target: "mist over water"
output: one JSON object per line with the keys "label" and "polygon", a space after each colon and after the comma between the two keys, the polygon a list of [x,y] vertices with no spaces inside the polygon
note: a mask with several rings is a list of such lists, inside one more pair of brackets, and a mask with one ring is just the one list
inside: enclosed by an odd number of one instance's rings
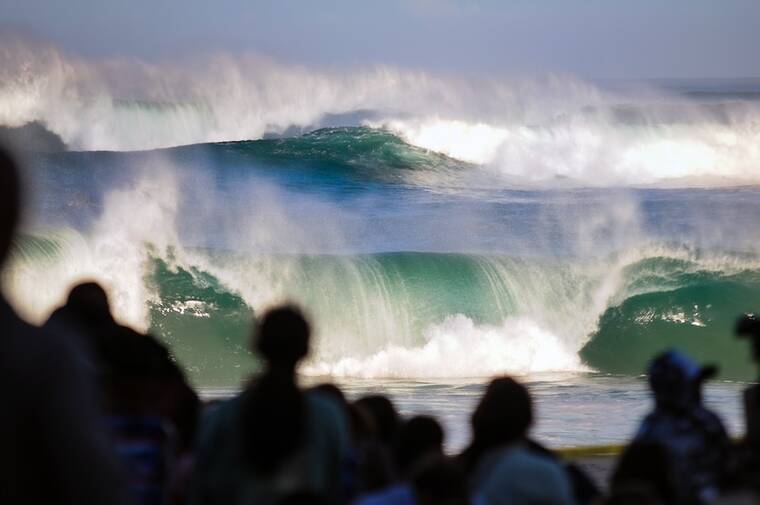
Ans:
{"label": "mist over water", "polygon": [[88,60],[66,55],[53,46],[9,38],[0,45],[0,124],[16,126],[39,120],[74,150],[141,150],[208,142],[258,139],[271,134],[289,136],[324,126],[368,126],[390,130],[408,143],[479,166],[466,179],[466,185],[511,187],[655,185],[688,186],[753,184],[758,181],[757,166],[760,159],[760,122],[759,81],[735,80],[716,85],[714,81],[680,81],[647,83],[590,83],[565,74],[504,80],[471,80],[387,66],[347,69],[327,69],[285,64],[257,55],[235,57],[217,54],[164,63],[149,63],[133,60]]}
{"label": "mist over water", "polygon": [[314,353],[301,372],[316,376],[383,379],[485,378],[502,373],[590,372],[638,375],[654,352],[674,344],[722,365],[725,378],[750,378],[746,350],[729,336],[735,315],[760,305],[759,235],[760,107],[753,82],[728,82],[705,94],[706,83],[599,85],[568,76],[474,81],[388,67],[343,70],[297,67],[258,57],[212,56],[168,64],[113,60],[89,61],[68,56],[53,47],[15,41],[0,46],[0,124],[16,127],[38,120],[68,146],[69,152],[26,153],[32,211],[4,281],[8,294],[27,318],[42,322],[76,279],[95,278],[107,285],[119,320],[163,337],[200,386],[232,387],[256,367],[245,349],[251,316],[282,300],[295,300],[313,314],[316,333]]}
{"label": "mist over water", "polygon": [[[67,153],[30,156],[36,212],[19,244],[4,286],[28,318],[42,322],[75,279],[94,277],[108,285],[118,319],[166,338],[200,386],[235,386],[253,367],[245,345],[252,315],[287,298],[302,303],[313,316],[317,334],[314,352],[302,373],[342,377],[431,379],[488,377],[496,374],[597,370],[637,375],[657,349],[675,344],[722,364],[727,377],[750,377],[744,349],[729,334],[737,310],[751,310],[760,300],[760,279],[752,223],[758,216],[756,189],[701,190],[459,191],[451,187],[444,191],[347,169],[335,161],[289,165],[269,155],[233,152],[241,146],[220,144],[197,148],[149,153]],[[724,224],[729,221],[747,226],[733,234]],[[340,131],[333,135],[363,135],[362,131]],[[288,141],[278,141],[269,148],[282,148]]]}

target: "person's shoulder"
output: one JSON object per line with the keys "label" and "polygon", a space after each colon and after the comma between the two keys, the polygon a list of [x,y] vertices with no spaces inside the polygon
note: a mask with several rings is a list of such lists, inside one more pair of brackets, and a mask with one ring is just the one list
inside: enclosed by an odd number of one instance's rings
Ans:
{"label": "person's shoulder", "polygon": [[713,411],[704,406],[700,406],[696,413],[696,415],[701,425],[709,432],[713,434],[722,435],[726,433],[725,427],[719,415]]}
{"label": "person's shoulder", "polygon": [[564,475],[564,470],[559,462],[547,455],[535,452],[526,447],[521,444],[518,444],[504,449],[500,455],[496,464],[496,473],[501,474],[505,472],[512,474],[519,473],[529,473],[533,475],[556,476],[560,476]]}
{"label": "person's shoulder", "polygon": [[557,460],[550,455],[536,452],[526,447],[519,448],[520,454],[524,461],[529,464],[542,469],[552,471],[562,471],[562,466]]}
{"label": "person's shoulder", "polygon": [[240,394],[232,397],[214,401],[207,404],[204,409],[202,416],[201,422],[206,425],[216,425],[222,423],[226,423],[239,412],[242,403]]}
{"label": "person's shoulder", "polygon": [[235,419],[239,411],[240,399],[239,395],[228,399],[217,400],[205,406],[201,415],[196,441],[198,448],[198,458],[214,458],[220,451],[220,445],[226,440],[234,439],[237,435]]}
{"label": "person's shoulder", "polygon": [[636,434],[634,438],[638,441],[652,441],[661,438],[665,432],[670,433],[678,424],[677,419],[669,413],[655,410],[645,416],[640,423]]}
{"label": "person's shoulder", "polygon": [[321,418],[342,418],[343,412],[341,407],[338,402],[327,395],[313,391],[309,391],[305,393],[306,402],[308,410]]}
{"label": "person's shoulder", "polygon": [[42,329],[27,322],[21,318],[5,299],[0,298],[0,325],[2,325],[4,332],[8,335],[17,336],[15,335],[38,334],[42,334],[46,333]]}
{"label": "person's shoulder", "polygon": [[15,361],[19,366],[28,360],[36,361],[38,367],[48,366],[54,369],[68,363],[68,357],[74,354],[72,350],[65,339],[56,338],[55,332],[50,329],[41,328],[33,325],[22,319],[5,300],[0,299],[0,328],[2,328],[3,336],[2,342],[3,352],[7,359]]}
{"label": "person's shoulder", "polygon": [[337,401],[330,397],[313,391],[309,391],[305,395],[310,428],[312,433],[315,438],[325,441],[329,444],[335,444],[345,449],[348,443],[348,421],[342,407]]}

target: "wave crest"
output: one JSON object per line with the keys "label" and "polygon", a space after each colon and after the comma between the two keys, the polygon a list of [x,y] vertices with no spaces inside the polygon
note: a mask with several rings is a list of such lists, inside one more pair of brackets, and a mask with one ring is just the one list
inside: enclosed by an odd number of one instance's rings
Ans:
{"label": "wave crest", "polygon": [[484,167],[468,181],[492,184],[611,186],[620,185],[723,185],[754,184],[760,181],[760,102],[747,95],[727,94],[724,102],[694,94],[682,94],[641,88],[624,92],[607,89],[566,76],[504,80],[462,80],[385,66],[341,71],[282,64],[257,55],[237,57],[219,55],[178,63],[153,64],[125,60],[91,61],[64,55],[56,47],[5,39],[0,46],[0,124],[15,127],[34,121],[42,123],[75,150],[140,150],[199,143],[264,138],[268,133],[289,134],[343,121],[339,126],[364,125],[388,129],[413,145]]}

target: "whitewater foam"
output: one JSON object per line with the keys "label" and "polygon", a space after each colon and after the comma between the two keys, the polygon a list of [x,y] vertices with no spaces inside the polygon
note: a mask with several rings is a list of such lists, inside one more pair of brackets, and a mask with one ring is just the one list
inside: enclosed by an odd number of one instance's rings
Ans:
{"label": "whitewater foam", "polygon": [[[314,316],[315,334],[313,358],[305,368],[306,373],[369,377],[481,377],[495,374],[585,370],[578,353],[598,328],[600,318],[612,308],[643,293],[677,290],[709,271],[714,279],[757,266],[757,258],[705,253],[690,247],[647,246],[639,207],[634,200],[616,198],[609,211],[590,218],[562,222],[583,245],[566,257],[525,257],[507,254],[412,252],[354,254],[325,252],[352,232],[338,205],[299,194],[298,201],[285,197],[282,190],[254,179],[249,187],[237,180],[233,194],[223,192],[210,179],[155,155],[138,158],[146,165],[104,195],[101,213],[86,230],[36,231],[55,245],[49,248],[21,244],[5,274],[4,285],[16,306],[29,318],[40,323],[63,298],[72,281],[93,278],[106,284],[118,319],[142,329],[177,323],[170,318],[194,318],[191,324],[175,326],[180,333],[206,323],[196,340],[221,360],[245,358],[244,345],[226,343],[229,326],[217,323],[221,310],[213,304],[220,296],[237,297],[256,313],[287,299],[301,304]],[[234,251],[187,247],[188,239],[219,231],[236,236]],[[654,319],[699,329],[708,319],[690,309],[665,312],[658,309]],[[155,274],[158,262],[166,266],[165,282],[180,296],[163,299]],[[622,245],[617,253],[600,252],[599,243]],[[538,221],[539,230],[556,240],[558,231]],[[219,207],[229,210],[230,221],[220,219]],[[205,363],[207,356],[193,358]]]}
{"label": "whitewater foam", "polygon": [[529,318],[519,317],[509,319],[500,326],[478,325],[471,319],[461,314],[449,316],[439,324],[431,325],[424,333],[424,344],[411,347],[391,345],[366,358],[346,357],[332,363],[319,362],[305,365],[301,371],[308,375],[326,375],[338,377],[365,378],[463,378],[490,377],[503,374],[520,374],[553,371],[589,371],[581,362],[576,349],[571,348],[560,338],[542,328]]}
{"label": "whitewater foam", "polygon": [[43,237],[57,245],[54,251],[46,257],[25,255],[23,250],[14,253],[3,276],[3,286],[9,297],[27,319],[38,324],[44,322],[51,310],[62,303],[73,285],[78,282],[94,279],[104,284],[108,292],[114,315],[117,320],[143,330],[149,327],[148,303],[153,295],[151,287],[146,285],[145,279],[150,267],[150,254],[157,254],[171,259],[183,250],[173,251],[173,246],[179,243],[176,231],[176,216],[178,197],[172,173],[158,158],[145,167],[144,175],[124,187],[111,191],[108,195],[101,215],[87,233],[69,228],[53,230],[32,228],[31,235]]}
{"label": "whitewater foam", "polygon": [[261,138],[266,134],[314,128],[329,117],[347,116],[356,111],[373,111],[366,124],[390,129],[412,144],[480,165],[489,177],[489,188],[495,184],[599,186],[640,185],[701,186],[755,184],[760,180],[760,103],[734,99],[726,103],[702,103],[649,89],[625,93],[608,91],[568,76],[526,79],[468,81],[384,66],[338,72],[279,63],[257,55],[234,57],[223,55],[200,57],[185,63],[157,64],[121,60],[91,61],[62,54],[56,47],[5,39],[0,46],[0,125],[20,126],[33,120],[42,122],[76,150],[138,150],[197,143]]}

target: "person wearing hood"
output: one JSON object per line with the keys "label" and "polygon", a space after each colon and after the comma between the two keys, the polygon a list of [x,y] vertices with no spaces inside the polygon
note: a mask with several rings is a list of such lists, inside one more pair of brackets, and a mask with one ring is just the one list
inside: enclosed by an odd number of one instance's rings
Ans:
{"label": "person wearing hood", "polygon": [[655,409],[643,419],[635,439],[637,443],[657,444],[666,449],[676,483],[676,502],[682,504],[700,504],[712,502],[719,493],[724,476],[724,465],[730,453],[730,441],[721,421],[717,415],[705,407],[702,400],[701,389],[703,382],[716,373],[716,367],[703,367],[689,356],[679,350],[670,350],[661,354],[651,362],[648,372],[649,384],[655,399]]}

